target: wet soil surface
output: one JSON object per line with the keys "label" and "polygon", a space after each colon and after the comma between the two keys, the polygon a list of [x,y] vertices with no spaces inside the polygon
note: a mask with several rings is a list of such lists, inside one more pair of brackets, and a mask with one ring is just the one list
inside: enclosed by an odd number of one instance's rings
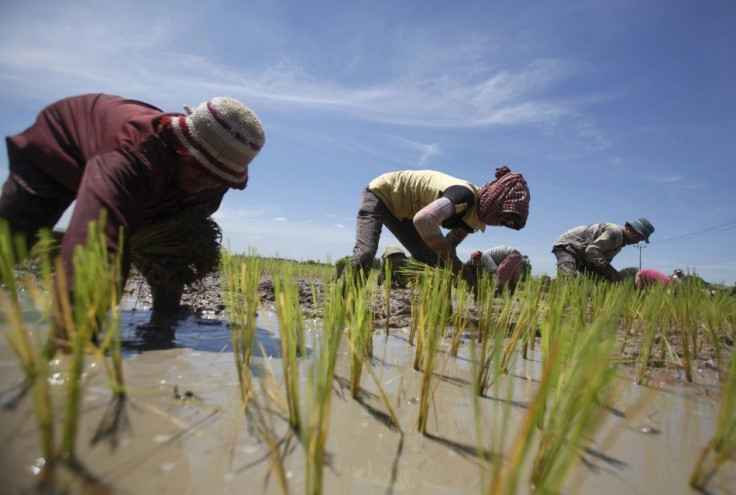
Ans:
{"label": "wet soil surface", "polygon": [[[123,328],[126,382],[130,405],[122,411],[131,430],[122,432],[120,446],[114,451],[92,442],[99,425],[107,424],[109,387],[104,367],[90,363],[77,456],[100,483],[94,490],[86,486],[91,476],[52,493],[156,493],[160,495],[187,493],[296,493],[305,485],[306,456],[284,421],[275,421],[274,438],[282,439],[291,490],[280,490],[273,477],[268,449],[251,422],[244,423],[235,367],[226,349],[230,336],[225,305],[218,277],[211,277],[185,291],[181,320],[168,331],[148,325],[151,331],[136,331],[150,319],[151,293],[145,281],[134,272],[125,288]],[[345,388],[350,376],[349,350],[346,346],[338,353],[325,474],[325,493],[385,494],[486,493],[479,470],[478,448],[488,449],[483,457],[496,458],[491,442],[495,431],[517,432],[534,398],[541,370],[541,354],[538,350],[526,359],[518,359],[495,391],[479,400],[477,414],[469,401],[472,387],[470,345],[463,345],[457,358],[450,358],[446,344],[440,354],[447,357],[436,369],[428,435],[418,433],[416,423],[423,374],[413,370],[413,348],[407,341],[412,295],[411,289],[392,289],[390,327],[400,327],[383,336],[383,297],[377,293],[373,368],[377,378],[363,376],[359,400],[352,400]],[[688,384],[673,364],[653,370],[648,387],[634,386],[635,365],[620,373],[621,393],[609,403],[611,414],[560,493],[630,494],[693,493],[686,482],[704,445],[711,439],[717,414],[719,375],[706,364],[713,352],[704,348],[694,383]],[[5,447],[0,459],[0,494],[33,493],[39,449],[31,399],[12,409],[0,408],[0,439]],[[275,376],[280,391],[279,336],[264,326],[256,336],[265,353],[255,354],[250,366],[256,378]],[[324,284],[298,279],[301,308],[307,317],[319,316]],[[0,344],[0,395],[16,386],[22,376],[8,345]],[[735,494],[736,472],[731,465],[721,471],[710,493]],[[55,359],[51,364],[56,404],[63,405],[66,362]],[[264,320],[273,316],[274,286],[270,278],[261,280],[259,293],[265,309],[258,316]],[[630,337],[620,356],[632,365],[636,358],[636,335]],[[403,432],[391,426],[386,403],[393,407]],[[478,440],[476,417],[487,440]],[[526,485],[518,490],[519,494],[536,493]],[[677,353],[675,335],[666,339]],[[731,352],[732,344],[724,343],[724,350]],[[275,412],[277,402],[268,402]]]}
{"label": "wet soil surface", "polygon": [[[200,320],[227,320],[226,309],[218,275],[210,275],[194,286],[186,287],[182,299],[181,318],[193,316]],[[411,308],[413,293],[412,288],[392,288],[390,292],[390,315],[386,315],[386,306],[384,300],[384,288],[379,286],[374,305],[374,318],[376,331],[385,330],[387,324],[390,329],[408,329],[411,324]],[[693,361],[693,370],[707,383],[717,384],[720,380],[718,361],[718,355],[720,351],[722,361],[727,361],[727,357],[733,350],[733,340],[727,339],[720,343],[721,347],[718,351],[713,345],[711,339],[707,339]],[[298,285],[300,306],[305,317],[320,319],[324,286],[323,281],[296,278],[294,282]],[[666,353],[673,353],[682,358],[682,343],[678,332],[673,330],[668,333],[667,342],[655,341],[649,365],[652,369],[664,368],[671,359]],[[125,294],[135,305],[136,309],[149,309],[152,302],[150,289],[142,276],[133,269],[125,289]],[[638,334],[632,334],[624,338],[622,333],[619,358],[625,367],[630,366],[635,367],[641,346]],[[275,292],[273,280],[268,276],[263,276],[259,284],[259,298],[266,309],[273,310]],[[686,380],[682,368],[677,368],[668,373],[660,373],[660,379],[677,382]],[[477,314],[473,304],[468,310],[469,328],[477,328]]]}
{"label": "wet soil surface", "polygon": [[[200,317],[220,319],[226,319],[225,304],[218,275],[206,277],[196,285],[186,287],[182,297],[182,315],[194,314]],[[308,280],[297,278],[293,281],[298,285],[300,306],[306,317],[321,317],[322,299],[324,284],[321,280]],[[393,288],[391,291],[389,327],[396,328],[409,327],[411,319],[411,310],[412,290],[405,288]],[[145,280],[137,271],[133,270],[124,291],[126,297],[134,301],[137,308],[150,308],[152,303],[151,291]],[[263,276],[259,284],[259,296],[265,307],[272,307],[275,299],[275,287],[271,277]],[[386,321],[383,288],[380,287],[374,310],[376,325],[384,326]]]}

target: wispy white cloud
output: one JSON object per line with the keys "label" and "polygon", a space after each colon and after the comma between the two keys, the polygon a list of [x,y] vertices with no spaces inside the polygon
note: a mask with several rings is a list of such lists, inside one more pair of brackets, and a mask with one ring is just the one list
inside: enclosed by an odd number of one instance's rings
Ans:
{"label": "wispy white cloud", "polygon": [[416,166],[421,167],[425,165],[431,157],[435,156],[441,153],[438,143],[421,143],[398,136],[388,136],[388,141],[392,141],[398,145],[398,148],[407,150],[411,154],[416,156],[415,160]]}
{"label": "wispy white cloud", "polygon": [[685,190],[701,190],[706,189],[707,185],[704,181],[697,181],[699,182],[679,183],[678,186],[679,188]]}
{"label": "wispy white cloud", "polygon": [[653,182],[664,184],[671,184],[678,183],[683,179],[681,174],[676,175],[668,175],[656,177],[652,178]]}
{"label": "wispy white cloud", "polygon": [[[46,8],[40,9],[36,6],[15,9],[15,15],[0,21],[0,79],[2,93],[49,99],[68,92],[95,90],[122,93],[178,105],[216,94],[229,94],[257,103],[258,108],[287,108],[291,111],[336,111],[355,118],[402,125],[452,127],[499,125],[553,125],[560,120],[578,118],[571,102],[550,97],[548,89],[570,77],[571,66],[559,60],[538,59],[512,67],[494,67],[480,58],[485,40],[475,34],[453,40],[454,44],[428,57],[432,47],[423,46],[422,67],[396,72],[394,78],[359,84],[309,71],[310,60],[291,59],[277,54],[271,66],[260,63],[233,64],[205,43],[193,44],[190,35],[203,27],[195,5],[185,2],[173,13],[165,16],[134,4],[104,3],[100,5],[82,2],[73,7],[41,2]],[[435,151],[429,148],[419,158],[420,164]],[[427,43],[424,39],[408,39],[406,45]],[[467,49],[462,43],[474,39]]]}

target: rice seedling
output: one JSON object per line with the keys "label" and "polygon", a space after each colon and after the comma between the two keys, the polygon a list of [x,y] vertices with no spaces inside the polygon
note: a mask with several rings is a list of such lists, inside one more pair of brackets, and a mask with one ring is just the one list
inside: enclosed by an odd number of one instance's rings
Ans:
{"label": "rice seedling", "polygon": [[567,311],[566,319],[572,328],[579,329],[585,328],[589,321],[588,316],[590,305],[590,294],[595,283],[591,276],[583,276],[574,279],[565,281],[564,288],[567,299]]}
{"label": "rice seedling", "polygon": [[634,334],[634,325],[637,319],[640,318],[640,313],[644,298],[646,293],[644,291],[636,290],[630,284],[626,284],[626,288],[621,300],[621,316],[620,333],[622,336],[619,346],[619,353],[623,353],[629,341],[629,337]]}
{"label": "rice seedling", "polygon": [[384,316],[383,320],[384,326],[384,331],[387,338],[389,334],[391,310],[391,302],[392,278],[392,268],[391,263],[384,263],[383,270],[384,270],[383,293]]}
{"label": "rice seedling", "polygon": [[723,313],[725,324],[724,328],[722,328],[720,333],[721,337],[731,342],[736,341],[736,304],[726,304]]}
{"label": "rice seedling", "polygon": [[253,350],[256,331],[257,312],[260,305],[260,299],[258,293],[259,282],[261,274],[260,259],[255,257],[235,257],[227,250],[222,256],[221,275],[225,303],[230,319],[230,327],[232,348],[239,380],[241,397],[246,404],[251,391],[252,385],[252,377],[250,369],[250,362]]}
{"label": "rice seedling", "polygon": [[[496,380],[503,370],[503,358],[506,351],[510,355],[512,351],[505,348],[505,342],[512,322],[514,301],[511,297],[505,297],[503,305],[496,319],[488,322],[482,331],[483,336],[479,366],[480,375],[476,381],[478,388],[475,392],[480,395],[485,395],[488,388]],[[494,288],[492,283],[486,288]]]}
{"label": "rice seedling", "polygon": [[414,272],[414,278],[420,282],[417,283],[420,289],[412,294],[411,314],[411,323],[408,338],[408,343],[416,348],[415,353],[414,370],[421,370],[421,363],[423,356],[423,337],[421,329],[426,327],[426,321],[428,317],[426,313],[427,305],[423,300],[427,295],[427,291],[423,290],[430,282],[430,277],[431,273],[426,265],[420,272]]}
{"label": "rice seedling", "polygon": [[715,350],[717,367],[720,370],[726,369],[723,363],[723,338],[726,333],[724,330],[728,328],[729,324],[728,317],[729,308],[733,308],[732,300],[732,296],[725,291],[721,291],[708,303],[704,309],[705,317],[704,316],[706,332],[704,332],[698,347],[699,352],[703,347],[709,338]]}
{"label": "rice seedling", "polygon": [[567,307],[570,303],[570,293],[574,291],[574,286],[568,280],[563,283],[559,282],[554,283],[551,287],[549,301],[549,309],[545,317],[540,323],[541,347],[542,359],[551,354],[554,346],[562,332],[562,326]]}
{"label": "rice seedling", "polygon": [[736,459],[736,393],[736,353],[732,352],[725,381],[721,386],[721,395],[715,431],[709,443],[704,447],[689,479],[690,486],[705,492],[709,482],[723,465]]}
{"label": "rice seedling", "polygon": [[[313,261],[299,261],[277,258],[261,257],[262,274],[274,277],[287,273],[293,277],[308,280],[308,281],[321,280],[326,282],[335,278],[335,266],[329,263],[321,263]],[[254,252],[250,252],[250,256],[255,257],[258,255]]]}
{"label": "rice seedling", "polygon": [[432,271],[426,266],[421,275],[420,290],[415,293],[412,299],[411,314],[412,315],[410,331],[408,339],[410,344],[415,346],[415,351],[413,367],[417,371],[421,371],[423,368],[425,345],[426,331],[430,314],[430,306],[427,300],[431,292],[432,276]]}
{"label": "rice seedling", "polygon": [[[501,380],[493,381],[494,396],[502,400],[503,405],[500,414],[493,414],[493,428],[490,434],[490,441],[488,445],[483,442],[488,434],[483,431],[481,407],[481,394],[474,392],[482,388],[478,381],[482,375],[479,370],[480,360],[478,356],[478,344],[475,340],[471,340],[470,345],[472,388],[471,400],[473,411],[476,453],[479,468],[481,492],[485,493],[488,489],[487,471],[486,467],[491,460],[485,452],[498,453],[504,452],[509,431],[510,416],[512,408],[512,399],[514,391],[514,380],[508,381],[505,393],[501,389]],[[501,462],[493,462],[491,476],[495,480],[500,479]]]}
{"label": "rice seedling", "polygon": [[496,279],[489,276],[486,272],[482,271],[477,281],[476,292],[477,290],[476,303],[476,308],[478,316],[478,342],[483,342],[486,336],[490,333],[494,312],[494,296],[496,292]]}
{"label": "rice seedling", "polygon": [[19,258],[17,251],[26,252],[25,243],[21,237],[14,238],[10,231],[9,227],[6,220],[0,218],[0,277],[10,298],[14,301],[18,301],[18,290],[16,281],[15,268],[17,262]]}
{"label": "rice seedling", "polygon": [[[477,281],[477,289],[476,307],[478,318],[478,331],[477,340],[480,347],[479,355],[474,353],[474,361],[477,356],[477,363],[474,362],[474,388],[475,395],[484,395],[486,390],[498,375],[497,365],[499,364],[505,335],[499,328],[494,312],[494,296],[496,292],[496,280],[483,271]],[[495,362],[495,368],[490,367]],[[510,308],[504,304],[505,309]],[[508,298],[504,302],[509,303]],[[503,309],[499,314],[503,315]]]}
{"label": "rice seedling", "polygon": [[641,311],[642,323],[641,342],[639,352],[639,369],[636,381],[637,384],[646,384],[648,381],[650,360],[655,339],[659,337],[664,329],[668,328],[670,313],[667,309],[667,303],[664,291],[649,291],[646,297]]}
{"label": "rice seedling", "polygon": [[[70,292],[67,287],[61,262],[57,259],[55,277],[52,272],[47,250],[37,248],[36,253],[40,258],[41,285],[29,276],[25,278],[24,293],[29,295],[30,300],[21,300],[15,281],[5,285],[14,292],[0,294],[3,316],[8,323],[3,329],[3,335],[15,352],[34,391],[34,410],[39,428],[42,452],[46,461],[42,480],[46,479],[58,459],[65,460],[78,467],[74,454],[81,411],[79,407],[83,390],[83,373],[86,353],[91,350],[105,363],[114,395],[117,414],[109,420],[110,428],[122,425],[113,418],[122,418],[125,393],[116,306],[120,292],[120,255],[112,256],[108,253],[103,228],[105,217],[103,213],[98,222],[89,223],[87,245],[78,247],[74,254],[74,283]],[[73,351],[67,360],[69,365],[60,444],[56,445],[56,423],[49,381],[49,360],[56,345],[66,346]],[[0,235],[0,266],[4,277],[12,276],[15,260],[10,248],[8,231],[4,230]],[[41,319],[29,325],[22,307],[29,304],[40,310]],[[63,325],[58,335],[71,340],[52,339],[51,332],[55,330],[50,322]],[[92,340],[99,340],[102,329],[106,329],[101,345],[97,347],[92,344]],[[98,433],[109,432],[104,423],[108,418],[103,417]],[[106,353],[110,355],[111,363],[105,358]]]}
{"label": "rice seedling", "polygon": [[552,390],[548,400],[543,426],[540,431],[540,443],[532,470],[531,480],[534,485],[549,493],[559,493],[564,477],[585,446],[589,443],[606,413],[605,405],[613,390],[610,385],[617,369],[610,363],[615,343],[616,319],[605,317],[596,321],[590,329],[581,333],[565,332],[561,344],[561,351],[557,356],[561,361],[552,367],[553,380],[549,382]]}
{"label": "rice seedling", "polygon": [[314,334],[313,353],[308,367],[305,391],[305,404],[304,427],[302,431],[302,442],[304,446],[307,464],[306,469],[306,492],[315,495],[322,493],[323,487],[323,471],[325,459],[325,447],[327,439],[334,373],[338,349],[348,315],[343,300],[343,280],[329,285],[325,305],[322,332]]}
{"label": "rice seedling", "polygon": [[[48,380],[49,374],[47,346],[45,342],[38,340],[40,331],[36,328],[30,328],[24,313],[18,285],[15,279],[14,268],[17,260],[16,253],[24,251],[23,240],[15,244],[6,223],[3,219],[0,223],[0,269],[5,287],[0,293],[0,304],[2,324],[2,335],[14,353],[25,375],[28,389],[33,392],[33,408],[38,429],[42,456],[47,462],[41,473],[42,483],[49,475],[51,466],[57,457],[53,408],[50,385]],[[28,276],[25,285],[32,289],[31,294],[35,302],[41,304],[45,301]],[[42,320],[34,325],[45,326],[46,322]]]}
{"label": "rice seedling", "polygon": [[[493,495],[513,495],[517,493],[517,489],[524,472],[522,468],[531,454],[534,442],[535,425],[542,424],[547,399],[552,387],[551,383],[555,375],[555,369],[559,364],[558,355],[560,351],[559,344],[556,344],[548,355],[543,367],[537,392],[529,404],[527,410],[511,444],[511,450],[504,465],[499,464],[494,468],[488,494]],[[508,415],[508,408],[504,407],[504,416]],[[496,444],[503,447],[504,443],[497,440]],[[505,431],[503,425],[500,430]]]}
{"label": "rice seedling", "polygon": [[624,302],[628,296],[635,288],[634,284],[630,281],[626,281],[616,284],[612,284],[599,281],[592,281],[590,301],[590,309],[587,324],[590,324],[602,317],[619,315],[623,312]]}
{"label": "rice seedling", "polygon": [[[57,288],[55,292],[61,300],[62,319],[65,323],[65,334],[70,336],[72,349],[66,398],[66,408],[59,454],[63,457],[72,459],[74,455],[80,413],[79,408],[82,392],[82,377],[86,352],[92,341],[97,341],[110,311],[115,311],[120,291],[120,253],[115,258],[108,253],[104,230],[105,216],[104,211],[98,223],[90,222],[86,246],[79,246],[75,251],[73,261],[74,270],[73,295],[73,309],[66,299],[70,293],[66,287],[63,267],[59,261],[57,265]],[[117,375],[115,384],[122,388],[122,375]],[[119,332],[118,328],[109,328],[109,332]],[[116,367],[122,374],[122,367]]]}
{"label": "rice seedling", "polygon": [[299,404],[300,390],[300,372],[299,357],[306,354],[306,345],[304,339],[304,324],[299,305],[299,295],[297,286],[290,279],[286,280],[289,275],[283,275],[276,278],[275,283],[275,297],[276,309],[279,325],[279,333],[281,344],[283,374],[288,410],[289,424],[296,433],[301,433],[302,423]]}
{"label": "rice seedling", "polygon": [[[122,278],[121,268],[122,264],[122,253],[118,252],[113,256],[108,255],[106,248],[99,244],[105,242],[102,223],[90,225],[89,230],[94,237],[89,241],[84,252],[80,252],[81,263],[91,264],[96,262],[100,265],[92,269],[88,277],[90,285],[96,272],[99,277],[95,290],[100,290],[104,292],[99,305],[98,321],[103,322],[103,326],[97,329],[105,329],[102,339],[97,346],[88,346],[95,354],[97,361],[105,364],[114,398],[118,400],[123,400],[126,394],[122,360],[122,344],[119,324],[120,318],[120,312],[118,303],[122,289],[120,285]],[[55,249],[53,236],[50,232],[48,239],[42,234],[41,241],[35,245],[50,254]],[[51,281],[50,268],[50,263],[41,262],[43,279]],[[121,229],[119,236],[121,243],[124,235]],[[100,223],[105,219],[101,216]],[[42,256],[42,260],[49,258]],[[92,261],[87,257],[92,257]]]}
{"label": "rice seedling", "polygon": [[540,323],[548,308],[545,295],[545,284],[544,279],[540,278],[526,284],[530,284],[528,296],[523,296],[524,305],[531,305],[528,311],[528,317],[520,318],[522,322],[520,333],[522,340],[522,349],[521,354],[523,359],[529,359],[529,350],[534,351]]}
{"label": "rice seedling", "polygon": [[[243,409],[248,415],[251,425],[258,436],[267,446],[269,454],[269,463],[283,494],[290,494],[287,473],[284,463],[288,445],[280,448],[282,442],[278,440],[277,427],[274,419],[275,415],[268,406],[273,405],[283,412],[286,408],[275,392],[279,387],[267,360],[264,363],[264,377],[260,379],[260,395],[253,386],[249,391],[248,401],[243,403]],[[262,356],[266,354],[260,342]],[[289,435],[293,434],[293,430],[289,430]]]}
{"label": "rice seedling", "polygon": [[530,341],[533,342],[538,322],[538,318],[541,307],[540,303],[542,291],[542,280],[539,280],[527,282],[519,298],[523,302],[519,310],[510,336],[505,344],[502,359],[501,357],[500,369],[503,373],[507,373],[515,355],[518,350],[520,341],[523,345],[523,358],[527,357],[526,351]]}
{"label": "rice seedling", "polygon": [[[120,434],[129,429],[130,425],[126,412],[127,393],[123,371],[122,340],[120,329],[120,309],[118,303],[119,299],[122,261],[119,251],[107,268],[107,273],[102,275],[105,279],[104,285],[109,285],[107,320],[104,325],[103,337],[98,346],[91,345],[87,347],[94,353],[96,361],[104,364],[108,376],[110,389],[113,393],[110,403],[92,439],[92,445],[107,439],[112,448],[116,448],[120,442]],[[104,302],[100,310],[104,311]],[[122,230],[119,236],[122,240]],[[101,236],[99,242],[104,242]]]}
{"label": "rice seedling", "polygon": [[[424,371],[421,387],[417,428],[422,433],[426,435],[429,405],[432,398],[432,378],[439,343],[443,336],[451,307],[451,300],[447,296],[451,288],[452,273],[448,268],[427,269],[428,284],[422,286],[421,307],[418,312],[422,317],[422,326],[418,330],[418,335],[422,336],[421,353],[423,357],[421,362],[415,361],[415,369],[420,365]],[[416,352],[420,354],[420,346],[418,342]]]}
{"label": "rice seedling", "polygon": [[591,440],[605,415],[606,411],[603,405],[612,392],[611,383],[616,368],[610,364],[615,342],[616,320],[605,317],[596,321],[589,330],[577,331],[567,324],[550,347],[546,355],[537,391],[526,412],[512,444],[510,456],[504,466],[495,472],[489,493],[496,494],[515,494],[521,478],[521,467],[537,445],[531,469],[530,480],[535,489],[547,493],[559,493],[567,473]]}
{"label": "rice seedling", "polygon": [[692,382],[693,377],[692,370],[692,362],[696,357],[698,345],[697,341],[698,337],[698,332],[701,322],[699,309],[706,303],[704,294],[698,285],[689,281],[685,281],[678,289],[672,300],[672,312],[674,323],[677,329],[680,340],[682,356],[682,360],[686,378],[688,382]]}
{"label": "rice seedling", "polygon": [[347,287],[342,291],[346,293],[343,303],[347,310],[347,318],[350,352],[351,357],[350,388],[351,396],[356,399],[359,395],[362,372],[365,366],[370,366],[373,354],[373,333],[372,292],[367,285],[358,286],[351,279],[346,282]]}
{"label": "rice seedling", "polygon": [[450,349],[450,355],[457,357],[462,336],[466,330],[470,322],[468,315],[471,299],[472,301],[472,293],[470,288],[464,280],[457,280],[453,288],[453,295],[452,300],[456,301],[457,305],[454,310],[451,317],[451,325],[455,329],[452,337]]}

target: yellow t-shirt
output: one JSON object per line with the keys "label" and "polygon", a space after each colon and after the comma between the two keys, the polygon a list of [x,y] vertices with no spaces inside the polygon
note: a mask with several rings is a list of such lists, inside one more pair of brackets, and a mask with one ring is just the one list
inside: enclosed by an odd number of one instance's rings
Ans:
{"label": "yellow t-shirt", "polygon": [[464,186],[473,192],[473,204],[464,203],[455,205],[455,213],[465,213],[462,218],[463,222],[474,230],[484,231],[486,225],[478,219],[477,205],[478,197],[477,188],[471,183],[440,172],[429,170],[408,170],[384,174],[371,181],[367,188],[379,197],[394,216],[401,220],[406,219],[411,219],[423,208],[441,197],[446,189],[452,186]]}

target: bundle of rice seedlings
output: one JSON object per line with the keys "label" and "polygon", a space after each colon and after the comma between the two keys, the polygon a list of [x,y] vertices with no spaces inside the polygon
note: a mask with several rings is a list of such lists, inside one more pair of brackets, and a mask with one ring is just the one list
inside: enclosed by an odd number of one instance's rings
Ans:
{"label": "bundle of rice seedlings", "polygon": [[196,206],[147,221],[130,239],[131,260],[151,286],[174,288],[193,284],[207,275],[218,272],[221,256],[221,246],[222,232],[220,227],[209,215],[203,206]]}

